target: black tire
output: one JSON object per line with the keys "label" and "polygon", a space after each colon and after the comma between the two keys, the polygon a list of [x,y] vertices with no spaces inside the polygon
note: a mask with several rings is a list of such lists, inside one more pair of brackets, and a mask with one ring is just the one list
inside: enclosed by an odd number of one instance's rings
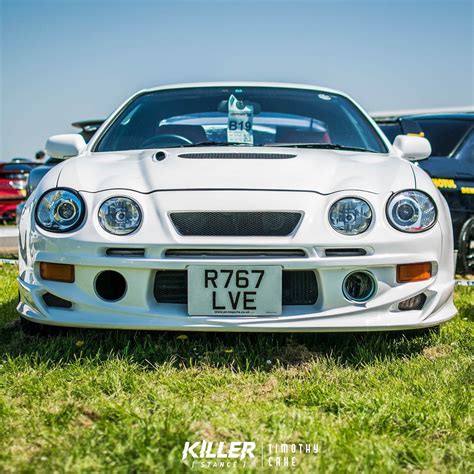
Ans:
{"label": "black tire", "polygon": [[463,225],[459,234],[458,249],[458,263],[460,274],[474,274],[474,217],[470,217]]}

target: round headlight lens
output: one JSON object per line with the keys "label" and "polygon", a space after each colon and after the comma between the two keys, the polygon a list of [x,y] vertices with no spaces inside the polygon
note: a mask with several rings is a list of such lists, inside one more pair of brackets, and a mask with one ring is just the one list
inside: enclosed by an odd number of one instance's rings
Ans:
{"label": "round headlight lens", "polygon": [[100,225],[109,233],[117,235],[124,235],[132,233],[139,227],[142,218],[140,208],[134,200],[126,197],[114,197],[105,201],[100,207],[98,216]]}
{"label": "round headlight lens", "polygon": [[83,201],[79,194],[73,190],[58,188],[47,192],[42,195],[37,204],[35,215],[37,224],[42,228],[48,231],[55,232],[69,232],[76,228],[82,223],[85,212],[85,206]]}
{"label": "round headlight lens", "polygon": [[387,214],[390,224],[398,230],[413,233],[425,231],[430,228],[435,224],[437,216],[437,210],[434,201],[428,195],[423,192],[414,190],[409,190],[397,193],[390,199],[387,205]]}
{"label": "round headlight lens", "polygon": [[368,203],[362,199],[354,198],[344,198],[332,204],[329,214],[329,221],[333,229],[340,233],[348,235],[356,235],[362,233],[369,227],[372,220],[372,211]]}

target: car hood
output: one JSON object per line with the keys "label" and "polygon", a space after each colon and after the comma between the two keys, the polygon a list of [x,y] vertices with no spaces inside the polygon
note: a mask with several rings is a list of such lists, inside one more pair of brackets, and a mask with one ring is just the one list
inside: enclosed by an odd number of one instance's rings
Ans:
{"label": "car hood", "polygon": [[216,189],[249,189],[299,191],[310,191],[327,194],[343,190],[361,190],[377,193],[387,192],[414,186],[414,177],[410,163],[393,155],[332,150],[283,148],[229,147],[208,147],[202,148],[161,150],[165,157],[160,160],[155,159],[156,150],[122,152],[88,153],[69,160],[62,165],[57,185],[68,187],[87,192],[96,192],[112,189],[128,189],[144,193],[163,190]]}

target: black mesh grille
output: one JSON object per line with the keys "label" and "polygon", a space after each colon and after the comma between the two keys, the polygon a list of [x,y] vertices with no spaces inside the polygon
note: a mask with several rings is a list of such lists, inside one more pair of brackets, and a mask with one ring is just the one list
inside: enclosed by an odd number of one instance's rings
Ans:
{"label": "black mesh grille", "polygon": [[[282,305],[312,305],[316,303],[318,296],[318,289],[315,275],[313,271],[283,271],[282,276]],[[158,303],[164,303],[187,304],[187,270],[157,271],[154,284],[154,294],[155,298]]]}
{"label": "black mesh grille", "polygon": [[315,273],[312,271],[283,271],[282,276],[282,305],[312,305],[316,303],[318,295],[318,290]]}
{"label": "black mesh grille", "polygon": [[156,273],[154,285],[154,294],[155,298],[158,303],[166,303],[187,304],[187,270],[170,270],[168,271],[159,271]]}
{"label": "black mesh grille", "polygon": [[193,159],[289,159],[297,157],[295,154],[266,153],[244,153],[240,152],[230,153],[221,152],[219,153],[185,153],[178,155],[180,158]]}
{"label": "black mesh grille", "polygon": [[171,219],[178,233],[185,236],[286,236],[292,233],[298,224],[301,218],[301,214],[297,212],[176,212],[170,214]]}

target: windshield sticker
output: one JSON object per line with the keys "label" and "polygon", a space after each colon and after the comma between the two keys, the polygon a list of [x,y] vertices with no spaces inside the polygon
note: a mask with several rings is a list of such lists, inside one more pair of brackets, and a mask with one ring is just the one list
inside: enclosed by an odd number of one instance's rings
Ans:
{"label": "windshield sticker", "polygon": [[228,100],[228,113],[227,136],[228,142],[248,144],[253,144],[253,106],[245,105],[243,101],[239,101],[234,95],[231,95]]}

